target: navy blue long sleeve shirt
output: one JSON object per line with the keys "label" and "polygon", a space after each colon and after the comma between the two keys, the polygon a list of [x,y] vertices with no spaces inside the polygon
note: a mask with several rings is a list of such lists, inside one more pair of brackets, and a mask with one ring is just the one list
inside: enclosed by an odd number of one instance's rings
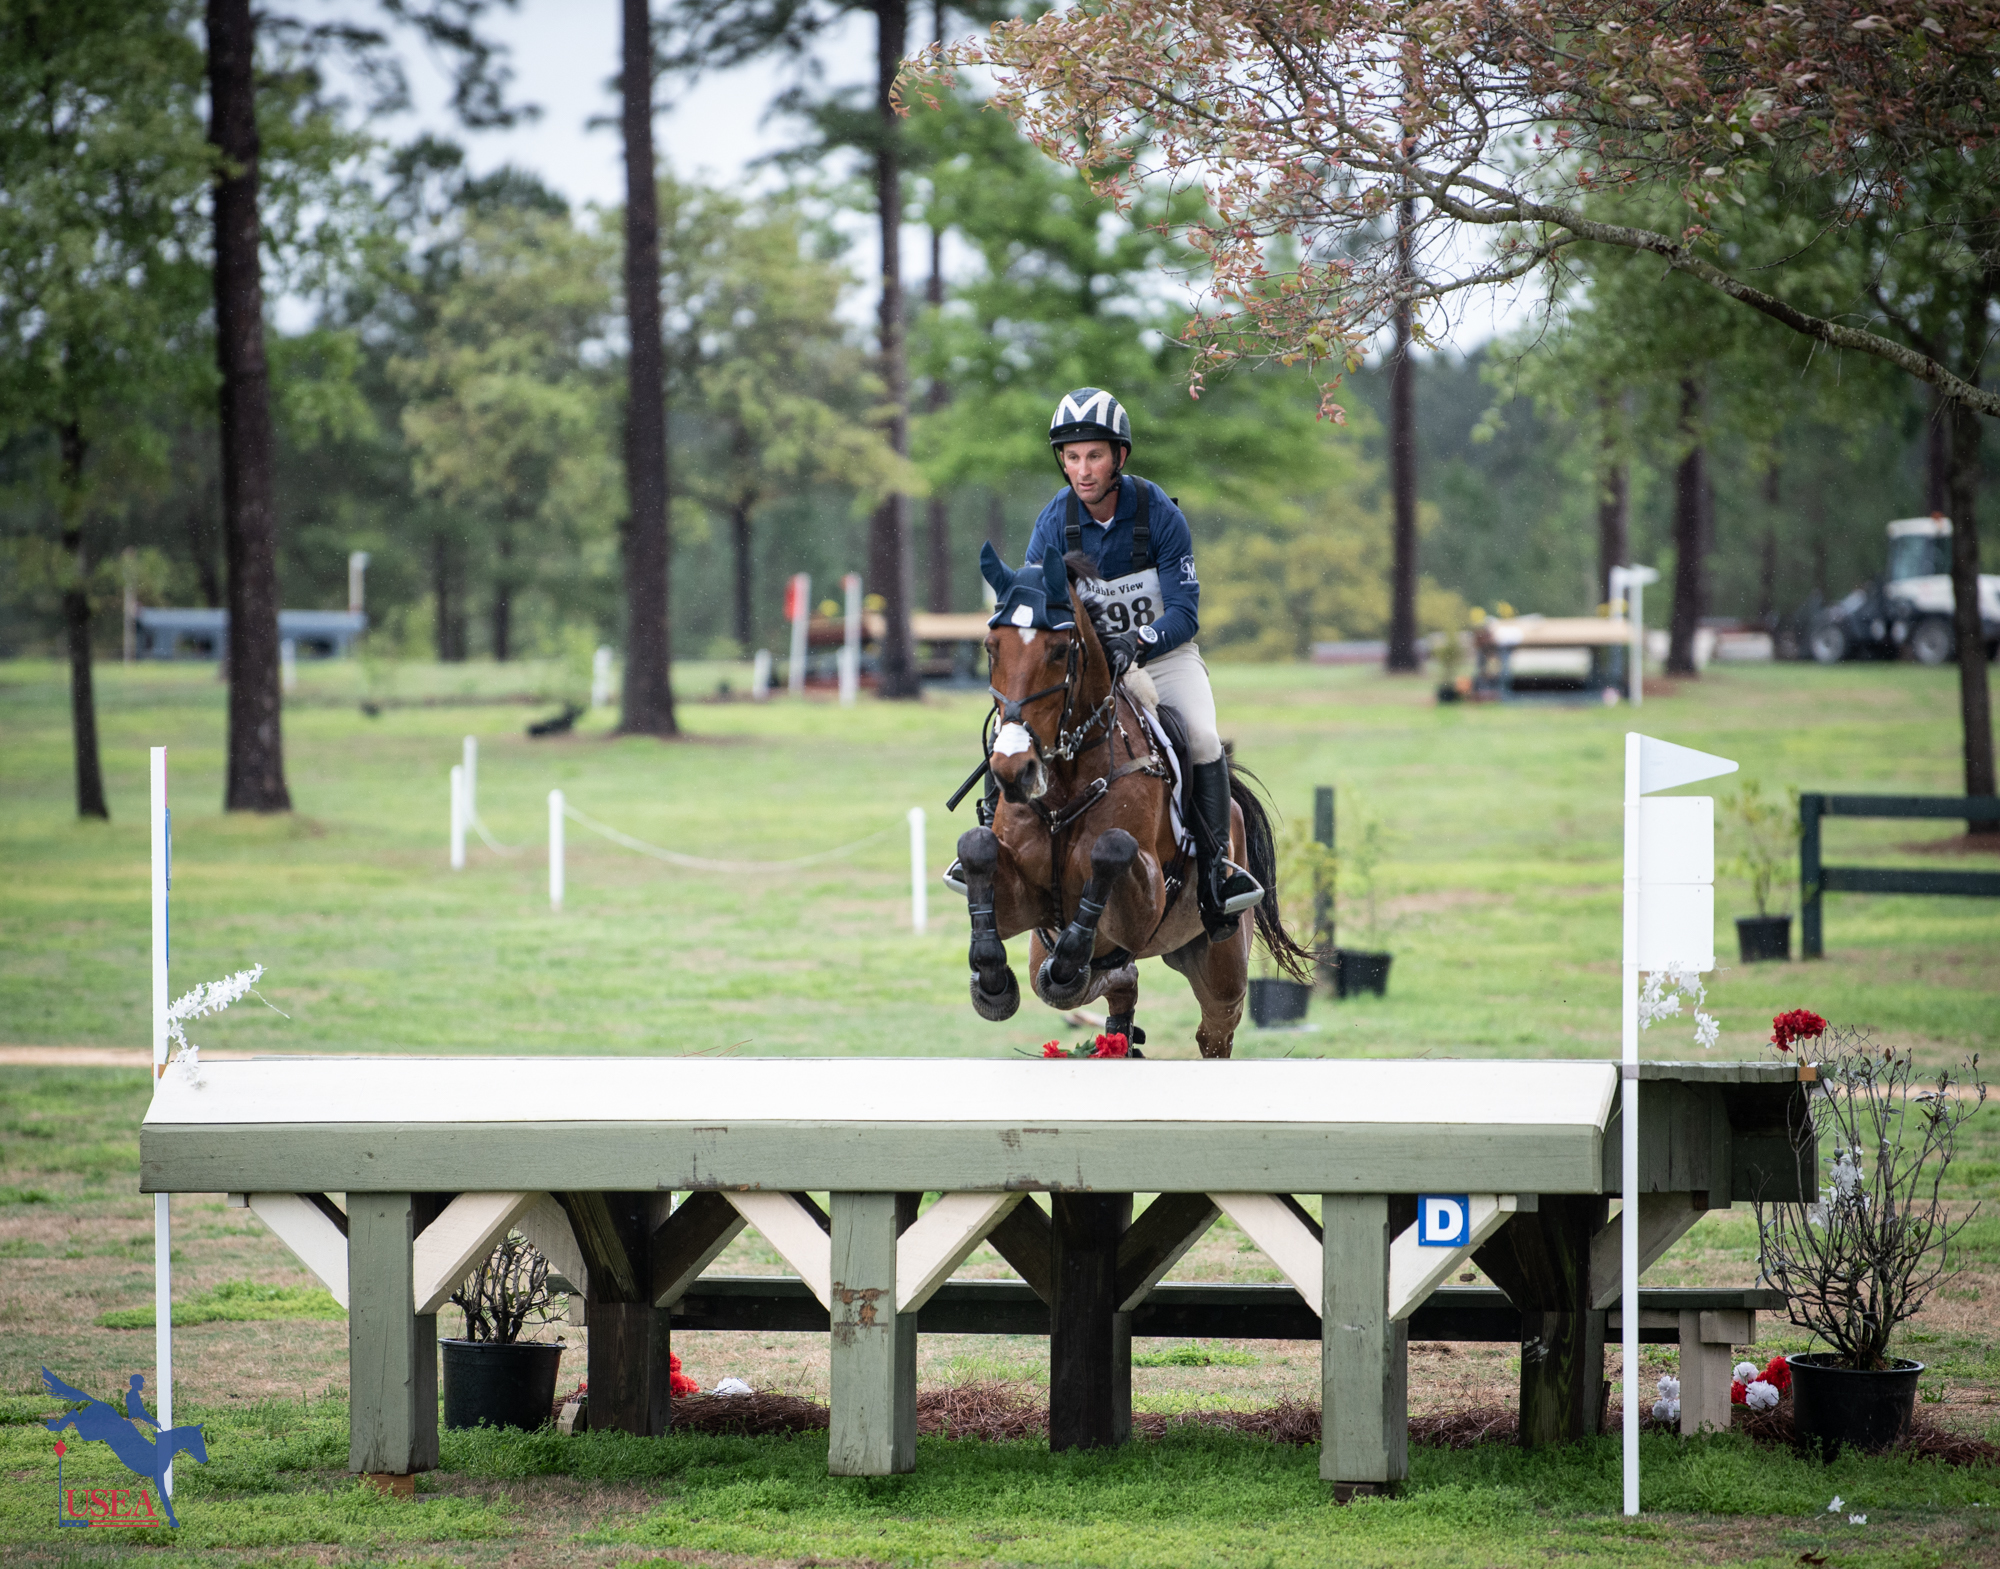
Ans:
{"label": "navy blue long sleeve shirt", "polygon": [[[1156,652],[1164,653],[1194,638],[1198,630],[1199,585],[1192,550],[1191,531],[1181,510],[1158,486],[1140,476],[1121,475],[1118,505],[1109,524],[1100,524],[1079,504],[1082,550],[1097,561],[1103,578],[1116,578],[1132,571],[1133,533],[1139,509],[1139,486],[1146,486],[1151,498],[1150,547],[1152,565],[1159,574],[1164,608],[1154,624],[1161,638]],[[1064,553],[1070,488],[1060,489],[1039,515],[1024,557],[1029,565],[1041,562],[1048,550]]]}

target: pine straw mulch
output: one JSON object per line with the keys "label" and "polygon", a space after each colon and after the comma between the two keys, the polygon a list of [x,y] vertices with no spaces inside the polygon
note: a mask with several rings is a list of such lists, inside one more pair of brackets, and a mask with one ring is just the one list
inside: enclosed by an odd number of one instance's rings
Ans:
{"label": "pine straw mulch", "polygon": [[[997,1380],[921,1389],[917,1398],[918,1432],[929,1436],[1004,1441],[1046,1438],[1048,1427],[1047,1402],[1025,1387]],[[795,1435],[829,1428],[829,1408],[815,1401],[768,1390],[746,1395],[694,1395],[673,1401],[673,1428],[682,1432],[743,1436]],[[1257,1410],[1194,1410],[1180,1413],[1134,1412],[1133,1437],[1157,1439],[1184,1427],[1215,1428],[1300,1447],[1320,1442],[1320,1409],[1310,1403],[1287,1399]],[[1413,1418],[1408,1425],[1412,1445],[1458,1450],[1489,1443],[1514,1443],[1519,1437],[1518,1413],[1502,1406],[1482,1406]],[[1919,1409],[1911,1431],[1891,1451],[1958,1465],[1985,1465],[2000,1462],[2000,1445],[1938,1424]],[[1769,1412],[1735,1411],[1735,1429],[1763,1447],[1791,1449],[1795,1439],[1789,1399]],[[1609,1407],[1605,1431],[1616,1434],[1623,1417],[1619,1406]],[[1647,1413],[1641,1421],[1649,1431],[1666,1428]]]}

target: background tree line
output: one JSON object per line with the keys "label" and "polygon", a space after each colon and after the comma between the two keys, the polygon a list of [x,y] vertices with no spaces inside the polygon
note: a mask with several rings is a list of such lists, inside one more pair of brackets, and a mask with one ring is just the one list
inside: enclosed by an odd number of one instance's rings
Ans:
{"label": "background tree line", "polygon": [[[249,636],[256,607],[344,605],[348,552],[367,549],[375,646],[445,660],[551,655],[611,640],[627,652],[626,728],[672,733],[669,656],[740,654],[777,638],[782,579],[804,569],[821,585],[857,567],[893,610],[976,608],[979,539],[1016,554],[1057,480],[1042,434],[1055,396],[1078,384],[1112,385],[1135,413],[1136,466],[1181,499],[1201,536],[1205,649],[1248,657],[1303,658],[1318,639],[1382,637],[1392,622],[1386,376],[1373,364],[1349,380],[1345,428],[1321,418],[1310,381],[1280,366],[1242,367],[1188,396],[1187,298],[1204,276],[1191,199],[1144,188],[1128,212],[964,94],[894,117],[888,87],[911,44],[992,14],[872,4],[881,70],[854,90],[795,89],[780,106],[802,130],[780,180],[752,195],[685,181],[650,137],[654,99],[693,75],[768,53],[806,59],[843,7],[625,1],[621,128],[639,202],[587,213],[517,169],[474,179],[451,141],[376,142],[369,117],[402,100],[399,53],[421,38],[448,50],[468,125],[508,121],[505,64],[477,32],[481,5],[384,1],[382,31],[321,29],[225,1],[17,2],[3,28],[0,241],[0,525],[10,561],[0,592],[0,652],[68,650],[78,719],[79,805],[101,812],[88,686],[90,656],[116,647],[125,581],[147,601],[231,608],[231,805],[284,805],[275,638]],[[1794,335],[1631,260],[1597,256],[1571,273],[1557,320],[1417,368],[1415,430],[1422,541],[1415,624],[1456,629],[1467,603],[1582,613],[1601,601],[1607,560],[1690,561],[1675,644],[1699,614],[1780,617],[1878,570],[1885,519],[1949,503],[1952,446],[1926,395],[1879,362],[1808,363]],[[843,208],[898,236],[872,280],[858,277]],[[1920,257],[1898,279],[1912,334],[1957,330],[1923,291]],[[264,301],[281,293],[310,308],[309,329],[278,332]],[[350,103],[330,86],[334,59],[358,66],[372,96]],[[894,636],[884,651],[883,691],[910,687]],[[975,264],[946,278],[946,237]]]}

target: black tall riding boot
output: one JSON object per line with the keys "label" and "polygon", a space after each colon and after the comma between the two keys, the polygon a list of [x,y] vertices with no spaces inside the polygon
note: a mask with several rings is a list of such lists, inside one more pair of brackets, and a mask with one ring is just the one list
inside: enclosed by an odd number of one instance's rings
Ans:
{"label": "black tall riding boot", "polygon": [[1237,933],[1240,913],[1257,905],[1265,892],[1249,873],[1229,859],[1231,821],[1228,760],[1224,758],[1192,765],[1191,779],[1196,821],[1193,826],[1199,861],[1198,894],[1207,936],[1212,943],[1226,940]]}

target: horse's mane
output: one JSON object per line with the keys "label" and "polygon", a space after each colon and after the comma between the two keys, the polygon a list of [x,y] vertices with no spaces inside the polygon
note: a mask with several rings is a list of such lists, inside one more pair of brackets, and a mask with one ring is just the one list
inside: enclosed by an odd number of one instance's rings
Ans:
{"label": "horse's mane", "polygon": [[1093,630],[1101,643],[1108,634],[1102,615],[1103,599],[1092,590],[1102,585],[1101,567],[1096,559],[1080,549],[1064,553],[1063,561],[1071,580],[1077,585],[1079,598],[1090,618]]}

